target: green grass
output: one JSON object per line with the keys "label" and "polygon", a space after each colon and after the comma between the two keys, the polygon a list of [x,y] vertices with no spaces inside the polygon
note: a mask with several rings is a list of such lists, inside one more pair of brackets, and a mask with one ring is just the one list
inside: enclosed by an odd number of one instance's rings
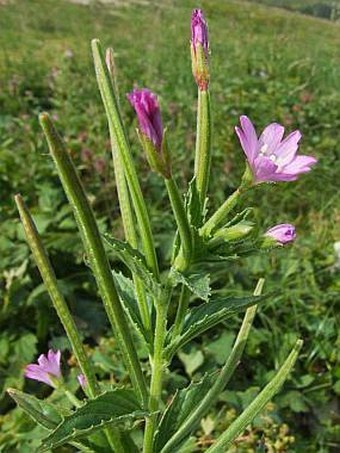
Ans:
{"label": "green grass", "polygon": [[[232,130],[242,113],[249,115],[260,129],[273,120],[286,124],[288,130],[299,128],[303,133],[302,153],[315,155],[320,162],[313,172],[292,183],[258,188],[249,198],[265,228],[286,221],[297,224],[299,239],[291,249],[231,266],[215,277],[214,289],[236,292],[253,289],[257,277],[266,276],[268,290],[275,290],[277,295],[259,314],[245,360],[227,392],[221,395],[221,404],[227,402],[228,413],[240,410],[253,395],[247,386],[262,386],[273,363],[277,368],[286,351],[278,352],[285,340],[289,343],[297,333],[305,339],[305,346],[294,378],[286,385],[286,394],[277,398],[269,418],[273,423],[259,419],[242,448],[253,448],[264,431],[268,443],[286,437],[277,433],[274,425],[286,421],[296,440],[289,451],[330,451],[337,442],[333,407],[340,384],[340,369],[335,348],[339,323],[335,316],[339,280],[334,264],[333,242],[340,239],[336,224],[340,221],[338,180],[339,176],[340,28],[336,24],[248,2],[210,0],[198,2],[177,0],[122,7],[79,6],[60,0],[24,0],[0,7],[0,185],[1,189],[0,216],[2,227],[0,243],[0,295],[2,302],[0,346],[1,386],[22,385],[22,366],[49,343],[66,347],[62,329],[50,311],[47,297],[39,288],[40,282],[19,229],[12,196],[20,190],[32,208],[68,297],[90,343],[104,333],[102,315],[98,310],[95,290],[87,281],[88,274],[72,221],[38,126],[37,115],[41,110],[50,110],[67,140],[103,228],[120,228],[107,139],[107,127],[95,81],[89,46],[90,39],[98,37],[105,46],[112,45],[116,53],[123,114],[128,126],[144,189],[156,227],[159,256],[166,260],[172,224],[164,213],[167,208],[161,179],[150,173],[137,145],[134,115],[124,96],[136,84],[149,87],[160,95],[164,121],[168,127],[175,172],[182,187],[191,176],[194,151],[196,92],[191,73],[189,47],[189,18],[193,7],[202,6],[208,19],[211,42],[211,87],[214,127],[211,205],[218,206],[238,184],[245,160]],[[208,344],[227,341],[224,328],[210,334],[202,344],[195,344],[185,353],[195,358],[199,352],[206,359],[196,373],[219,362],[215,349]],[[32,444],[19,443],[9,434],[12,428],[5,416],[3,423],[5,451],[32,451]],[[211,415],[218,433],[228,422],[224,416]],[[15,422],[28,431],[32,429],[15,414]],[[5,413],[11,406],[5,397],[0,406]],[[105,376],[109,369],[98,359],[100,372]],[[28,345],[24,355],[22,343],[24,337]],[[183,371],[177,375],[180,383],[185,379]],[[91,151],[91,160],[85,160],[87,150]],[[105,166],[103,172],[96,171],[99,165]],[[183,366],[179,360],[173,371]]]}

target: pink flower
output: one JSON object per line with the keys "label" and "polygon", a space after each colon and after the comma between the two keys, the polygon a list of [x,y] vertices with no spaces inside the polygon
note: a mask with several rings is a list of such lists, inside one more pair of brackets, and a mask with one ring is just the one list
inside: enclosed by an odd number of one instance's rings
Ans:
{"label": "pink flower", "polygon": [[191,41],[195,54],[197,50],[197,45],[200,44],[203,48],[206,57],[208,57],[209,46],[208,35],[208,29],[206,21],[202,9],[194,9],[192,13],[191,20]]}
{"label": "pink flower", "polygon": [[254,183],[266,182],[289,181],[296,180],[300,174],[310,172],[311,168],[317,161],[314,157],[303,155],[297,155],[298,143],[301,138],[301,133],[297,130],[291,133],[283,140],[284,131],[284,127],[277,123],[272,123],[266,127],[259,138],[258,138],[253,125],[247,116],[240,116],[241,127],[236,127],[235,129],[252,171],[254,179]]}
{"label": "pink flower", "polygon": [[55,388],[56,386],[56,381],[61,379],[62,376],[60,367],[61,353],[59,350],[55,353],[51,348],[47,355],[41,354],[38,359],[38,364],[30,364],[26,366],[25,371],[25,376],[28,378],[43,382]]}
{"label": "pink flower", "polygon": [[77,378],[78,382],[83,389],[87,384],[87,381],[85,376],[82,373],[77,376]]}
{"label": "pink flower", "polygon": [[294,226],[290,224],[279,224],[269,229],[265,234],[265,236],[267,236],[275,240],[278,244],[283,245],[292,242],[296,239],[296,231]]}
{"label": "pink flower", "polygon": [[207,24],[201,9],[194,9],[191,18],[191,48],[192,70],[198,88],[202,91],[208,90],[210,76],[209,75],[208,60],[209,52],[208,29]]}
{"label": "pink flower", "polygon": [[163,128],[157,96],[149,90],[144,88],[145,89],[135,89],[127,95],[127,97],[131,105],[135,110],[137,115],[140,132],[150,140],[160,152],[163,138]]}

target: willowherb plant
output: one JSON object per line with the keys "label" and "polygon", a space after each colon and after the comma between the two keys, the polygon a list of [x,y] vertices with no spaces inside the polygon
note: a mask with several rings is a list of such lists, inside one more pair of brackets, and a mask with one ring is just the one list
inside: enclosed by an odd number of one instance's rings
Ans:
{"label": "willowherb plant", "polygon": [[[49,432],[42,442],[41,452],[69,443],[82,451],[101,451],[159,453],[177,452],[208,412],[226,386],[241,358],[258,305],[267,298],[261,294],[264,280],[259,281],[252,295],[241,297],[214,297],[209,288],[209,273],[229,260],[281,246],[294,241],[296,234],[293,224],[279,224],[263,232],[254,220],[250,220],[251,208],[237,213],[237,206],[241,196],[259,183],[295,180],[302,173],[308,172],[316,161],[313,157],[296,155],[301,133],[294,131],[283,140],[284,128],[276,122],[267,126],[259,138],[250,120],[242,115],[236,132],[246,156],[246,167],[240,186],[212,215],[208,215],[207,199],[211,161],[211,130],[209,84],[209,47],[207,26],[202,10],[193,10],[191,23],[191,49],[193,73],[198,89],[197,129],[194,177],[189,184],[185,196],[180,193],[174,178],[166,130],[163,126],[157,96],[148,89],[135,89],[126,97],[137,113],[139,138],[150,165],[164,180],[178,231],[174,236],[172,259],[168,271],[160,273],[149,216],[119,109],[112,48],[104,56],[98,39],[91,42],[98,84],[108,121],[118,196],[126,242],[107,235],[101,236],[93,213],[76,170],[62,140],[47,113],[40,114],[40,121],[65,192],[74,213],[87,257],[131,383],[127,388],[119,386],[103,392],[67,304],[59,288],[57,280],[33,220],[20,195],[15,197],[27,239],[47,290],[68,337],[81,371],[77,378],[87,398],[82,402],[66,387],[60,368],[60,351],[49,351],[38,358],[38,363],[26,366],[25,377],[45,383],[64,392],[73,407],[68,411],[14,389],[7,391],[23,409]],[[245,309],[244,318],[230,355],[218,373],[207,374],[200,380],[177,392],[166,405],[162,399],[163,377],[173,357],[184,345],[228,318]],[[265,406],[282,385],[296,361],[302,342],[298,340],[287,358],[270,382],[207,451],[211,453],[223,452]],[[112,269],[103,244],[112,249],[116,256],[124,262],[131,274],[126,276]],[[137,334],[148,347],[150,372],[146,371],[147,365],[139,360],[134,339]],[[144,434],[133,441],[131,437],[131,423]],[[196,302],[194,309],[189,306],[194,298]]]}

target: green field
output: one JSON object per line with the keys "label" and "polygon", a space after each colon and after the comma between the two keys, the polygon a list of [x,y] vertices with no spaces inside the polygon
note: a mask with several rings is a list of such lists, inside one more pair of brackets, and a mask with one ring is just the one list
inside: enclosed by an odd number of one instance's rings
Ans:
{"label": "green field", "polygon": [[[211,0],[202,1],[176,0],[120,2],[120,6],[94,4],[85,7],[62,0],[14,0],[0,7],[0,389],[0,452],[34,452],[43,429],[34,427],[12,403],[5,393],[7,387],[23,388],[22,368],[50,346],[68,351],[67,340],[50,304],[23,238],[12,196],[20,191],[32,210],[60,280],[89,348],[93,348],[98,375],[113,382],[125,377],[117,359],[115,345],[108,335],[105,317],[99,305],[95,286],[89,275],[76,229],[38,124],[37,114],[45,109],[52,114],[72,153],[103,231],[112,230],[122,236],[110,157],[106,121],[96,85],[89,43],[95,37],[114,48],[118,69],[120,102],[132,142],[141,182],[155,227],[158,254],[164,264],[169,259],[172,225],[163,185],[159,177],[151,173],[140,151],[135,133],[134,114],[124,95],[136,85],[148,87],[159,94],[164,121],[168,127],[175,174],[183,191],[192,175],[195,137],[196,87],[192,79],[189,46],[191,9],[202,6],[209,23],[211,58],[211,88],[214,135],[211,194],[211,207],[217,207],[238,185],[243,169],[244,157],[233,131],[240,115],[247,114],[260,130],[272,121],[281,122],[289,131],[299,128],[303,134],[301,153],[316,156],[320,161],[313,171],[296,182],[258,187],[248,198],[265,227],[289,221],[297,226],[298,239],[292,248],[227,265],[224,272],[214,276],[214,291],[233,294],[252,290],[258,277],[266,277],[266,290],[274,292],[272,300],[260,310],[242,363],[218,405],[197,432],[197,451],[202,451],[252,398],[270,376],[270,370],[278,367],[286,352],[280,347],[287,342],[287,350],[298,335],[306,341],[299,362],[284,390],[255,422],[232,452],[256,452],[261,439],[272,452],[336,452],[340,447],[339,416],[337,398],[340,394],[339,325],[340,257],[335,254],[334,243],[339,241],[340,201],[339,193],[340,157],[340,28],[338,24],[251,2]],[[198,377],[221,362],[228,354],[239,320],[207,334],[203,342],[191,344],[175,362],[171,372],[179,386],[185,385],[189,374]],[[46,396],[38,385],[26,382],[25,389],[42,397]],[[109,360],[102,351],[113,351]]]}

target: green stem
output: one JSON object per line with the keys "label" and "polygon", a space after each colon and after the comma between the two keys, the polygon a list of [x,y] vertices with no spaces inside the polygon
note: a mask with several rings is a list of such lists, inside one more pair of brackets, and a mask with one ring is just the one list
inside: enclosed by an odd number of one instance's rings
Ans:
{"label": "green stem", "polygon": [[178,256],[178,259],[175,260],[175,265],[178,270],[183,270],[189,265],[192,255],[192,239],[191,230],[188,221],[183,202],[181,195],[177,186],[173,178],[165,179],[165,181],[170,201],[174,214],[178,228],[181,241],[181,250]]}
{"label": "green stem", "polygon": [[204,205],[209,183],[211,162],[211,120],[210,99],[209,90],[198,90],[197,130],[196,137],[195,169],[194,172],[196,179],[196,183],[202,209]]}
{"label": "green stem", "polygon": [[141,401],[145,405],[147,398],[147,389],[127,320],[114,284],[110,266],[91,207],[87,199],[82,185],[73,163],[68,154],[64,144],[47,114],[40,114],[40,121],[48,142],[50,151],[53,158],[66,195],[73,210],[91,268],[96,279],[100,294],[109,319],[117,338],[123,357],[133,385]]}
{"label": "green stem", "polygon": [[[126,240],[133,248],[137,249],[138,245],[137,237],[133,212],[132,209],[128,189],[124,172],[124,168],[121,157],[115,148],[115,143],[113,139],[113,134],[110,127],[111,146],[112,148],[112,155],[114,167],[119,203]],[[135,286],[139,309],[143,324],[147,332],[151,332],[151,323],[148,303],[143,283],[137,276],[133,274],[133,279]]]}
{"label": "green stem", "polygon": [[274,377],[233,423],[229,427],[217,440],[215,444],[210,447],[207,451],[207,453],[223,453],[231,444],[244,430],[262,410],[279,390],[287,378],[295,363],[298,357],[299,352],[304,341],[298,339],[291,352],[279,370]]}
{"label": "green stem", "polygon": [[223,222],[226,218],[229,213],[236,205],[240,197],[242,191],[239,187],[218,209],[208,220],[202,227],[200,230],[200,234],[203,236],[210,236],[211,232]]}
{"label": "green stem", "polygon": [[174,329],[172,334],[172,338],[174,339],[179,335],[180,335],[184,324],[185,316],[186,315],[189,304],[190,298],[190,290],[183,284],[182,284],[178,307],[174,324]]}
{"label": "green stem", "polygon": [[[221,370],[212,387],[202,399],[195,409],[179,428],[174,435],[166,444],[161,451],[161,453],[171,453],[179,443],[183,439],[191,433],[195,427],[208,411],[226,386],[238,365],[243,353],[246,343],[257,309],[257,305],[248,308],[245,315],[240,329],[234,344],[230,355]],[[258,296],[261,294],[264,282],[264,279],[260,279],[254,291],[254,296]]]}
{"label": "green stem", "polygon": [[34,258],[39,270],[54,307],[69,339],[74,353],[76,357],[82,372],[86,378],[89,395],[92,398],[98,394],[98,385],[82,343],[81,337],[64,298],[60,291],[57,283],[57,279],[35,224],[20,194],[17,194],[15,199],[20,216],[29,246],[33,254]]}
{"label": "green stem", "polygon": [[168,302],[171,296],[171,288],[167,285],[164,290],[161,301],[156,306],[156,321],[154,343],[154,351],[152,367],[152,372],[150,388],[149,407],[151,414],[147,419],[145,428],[143,449],[143,453],[153,453],[154,436],[157,425],[158,417],[159,414],[156,412],[160,410],[163,375],[163,370],[165,365],[163,353],[166,334],[166,327]]}
{"label": "green stem", "polygon": [[[15,199],[27,239],[29,245],[42,278],[58,316],[64,328],[82,372],[86,379],[88,395],[92,398],[99,394],[100,390],[95,376],[82,343],[81,337],[65,300],[59,289],[56,276],[33,219],[20,194],[17,194]],[[121,442],[120,435],[118,431],[114,429],[105,429],[105,434],[109,443],[116,452],[125,452]],[[79,400],[70,392],[66,389],[64,389],[68,397],[77,408],[80,403]]]}
{"label": "green stem", "polygon": [[103,103],[105,108],[110,129],[115,148],[120,155],[124,167],[124,171],[131,195],[132,201],[136,215],[146,261],[149,267],[159,279],[159,272],[157,258],[155,250],[149,217],[138,179],[128,142],[119,111],[109,72],[105,63],[99,40],[92,40],[92,48],[97,80]]}

